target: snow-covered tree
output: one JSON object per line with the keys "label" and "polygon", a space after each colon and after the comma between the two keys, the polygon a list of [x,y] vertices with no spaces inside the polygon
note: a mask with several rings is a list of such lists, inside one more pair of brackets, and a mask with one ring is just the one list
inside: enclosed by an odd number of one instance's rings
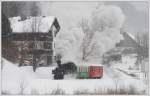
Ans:
{"label": "snow-covered tree", "polygon": [[55,41],[56,46],[55,48],[56,54],[61,54],[62,57],[67,60],[77,60],[86,62],[101,63],[103,54],[112,48],[114,48],[116,43],[120,41],[123,38],[121,34],[120,33],[120,28],[122,28],[123,23],[125,19],[125,17],[122,11],[119,7],[115,6],[106,5],[102,5],[102,6],[96,8],[92,14],[91,12],[92,15],[90,19],[82,18],[82,19],[79,23],[79,28],[72,28],[58,33],[57,37]]}
{"label": "snow-covered tree", "polygon": [[121,8],[116,6],[110,5],[102,5],[98,7],[97,6],[96,10],[93,11],[92,15],[91,26],[93,31],[97,31],[101,32],[106,29],[109,28],[120,28],[124,25],[121,25],[124,23],[125,17],[121,9],[119,9]]}
{"label": "snow-covered tree", "polygon": [[80,58],[79,46],[81,45],[82,39],[84,34],[83,33],[81,29],[79,28],[71,28],[73,29],[64,30],[58,33],[55,39],[55,50],[56,56],[59,55],[63,56],[62,57],[62,62],[71,61],[75,61],[73,62],[79,61],[76,59]]}
{"label": "snow-covered tree", "polygon": [[[89,20],[83,19],[80,24],[83,31],[84,35],[83,41],[81,46],[82,56],[82,60],[87,62],[92,61],[92,62],[96,62],[100,63],[102,58],[102,55],[106,52],[116,46],[114,45],[118,42],[123,38],[120,33],[120,27],[121,29],[125,19],[125,17],[122,11],[119,7],[110,5],[101,5],[100,7],[96,7],[96,8],[92,14],[91,19]],[[88,22],[88,21],[90,21],[89,25]]]}
{"label": "snow-covered tree", "polygon": [[88,23],[89,22],[86,18],[82,18],[81,22],[79,24],[82,29],[82,30],[84,34],[84,36],[81,47],[82,56],[81,60],[86,61],[89,55],[93,52],[95,43],[94,45],[91,45],[92,43],[93,38],[94,34],[95,33],[91,31],[89,26]]}

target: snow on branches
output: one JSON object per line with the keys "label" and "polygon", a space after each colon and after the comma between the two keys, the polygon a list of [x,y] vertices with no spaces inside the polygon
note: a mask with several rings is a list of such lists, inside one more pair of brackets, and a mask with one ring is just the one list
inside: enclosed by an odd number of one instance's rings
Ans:
{"label": "snow on branches", "polygon": [[[124,23],[125,19],[125,17],[122,11],[119,7],[110,5],[102,5],[98,7],[91,13],[91,17],[90,19],[82,18],[82,19],[79,23],[79,28],[73,28],[68,30],[64,32],[60,32],[58,36],[57,35],[56,49],[56,53],[60,53],[70,60],[71,57],[74,57],[74,59],[81,61],[99,63],[101,63],[102,59],[102,55],[106,52],[115,47],[115,44],[121,40],[122,39],[123,39],[122,35],[120,34],[120,30],[122,27]],[[69,54],[71,55],[66,55]]]}

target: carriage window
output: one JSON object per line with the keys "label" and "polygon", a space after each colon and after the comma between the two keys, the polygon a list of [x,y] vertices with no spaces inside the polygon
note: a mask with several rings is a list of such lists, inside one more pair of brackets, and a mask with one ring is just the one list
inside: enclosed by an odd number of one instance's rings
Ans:
{"label": "carriage window", "polygon": [[88,72],[88,68],[86,68],[86,72]]}
{"label": "carriage window", "polygon": [[90,71],[90,67],[88,67],[88,71]]}
{"label": "carriage window", "polygon": [[95,67],[93,67],[93,73],[95,71]]}
{"label": "carriage window", "polygon": [[92,72],[94,72],[94,67],[90,68],[92,69]]}
{"label": "carriage window", "polygon": [[81,68],[80,66],[79,71],[82,72],[82,67]]}

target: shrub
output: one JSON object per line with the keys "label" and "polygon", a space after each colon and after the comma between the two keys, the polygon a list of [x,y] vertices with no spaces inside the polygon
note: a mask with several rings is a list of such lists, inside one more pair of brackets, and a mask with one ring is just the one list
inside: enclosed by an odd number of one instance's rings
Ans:
{"label": "shrub", "polygon": [[2,90],[2,93],[0,94],[5,95],[10,95],[10,92],[6,90]]}
{"label": "shrub", "polygon": [[60,88],[59,88],[52,90],[51,95],[65,95],[65,91]]}
{"label": "shrub", "polygon": [[32,95],[39,95],[39,91],[37,89],[33,88],[30,93]]}

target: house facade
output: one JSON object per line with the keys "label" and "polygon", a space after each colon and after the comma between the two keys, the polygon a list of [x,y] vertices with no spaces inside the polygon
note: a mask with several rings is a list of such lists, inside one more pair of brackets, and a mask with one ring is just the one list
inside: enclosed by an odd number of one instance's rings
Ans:
{"label": "house facade", "polygon": [[137,42],[135,38],[130,33],[126,32],[122,32],[122,34],[124,38],[124,39],[120,41],[120,42],[116,44],[116,47],[109,51],[104,54],[104,60],[107,64],[108,63],[111,61],[118,61],[122,64],[124,64],[124,65],[129,67],[129,69],[133,69],[140,70],[146,73],[147,73],[147,69],[145,68],[149,68],[147,66],[149,65],[143,61],[148,58],[146,57],[148,53],[148,52],[146,53],[145,49],[146,51],[146,49],[138,43]]}
{"label": "house facade", "polygon": [[[110,50],[104,54],[104,60],[107,64],[108,63],[111,61],[119,61],[123,63],[130,63],[132,62],[134,64],[136,60],[133,59],[137,58],[137,53],[138,55],[137,48],[138,48],[141,46],[137,43],[132,35],[126,32],[122,32],[121,34],[123,35],[124,39],[120,41],[120,42],[116,44],[116,47]],[[129,62],[130,60],[131,62]]]}
{"label": "house facade", "polygon": [[59,32],[60,28],[59,24],[56,17],[51,16],[47,16],[49,17],[30,17],[23,21],[19,20],[16,21],[11,18],[12,22],[11,26],[12,30],[13,30],[11,35],[11,39],[13,42],[17,47],[18,53],[19,53],[18,57],[18,61],[20,65],[20,66],[25,65],[35,65],[36,63],[36,66],[45,66],[53,64],[55,61],[55,48],[54,39],[57,33]]}

